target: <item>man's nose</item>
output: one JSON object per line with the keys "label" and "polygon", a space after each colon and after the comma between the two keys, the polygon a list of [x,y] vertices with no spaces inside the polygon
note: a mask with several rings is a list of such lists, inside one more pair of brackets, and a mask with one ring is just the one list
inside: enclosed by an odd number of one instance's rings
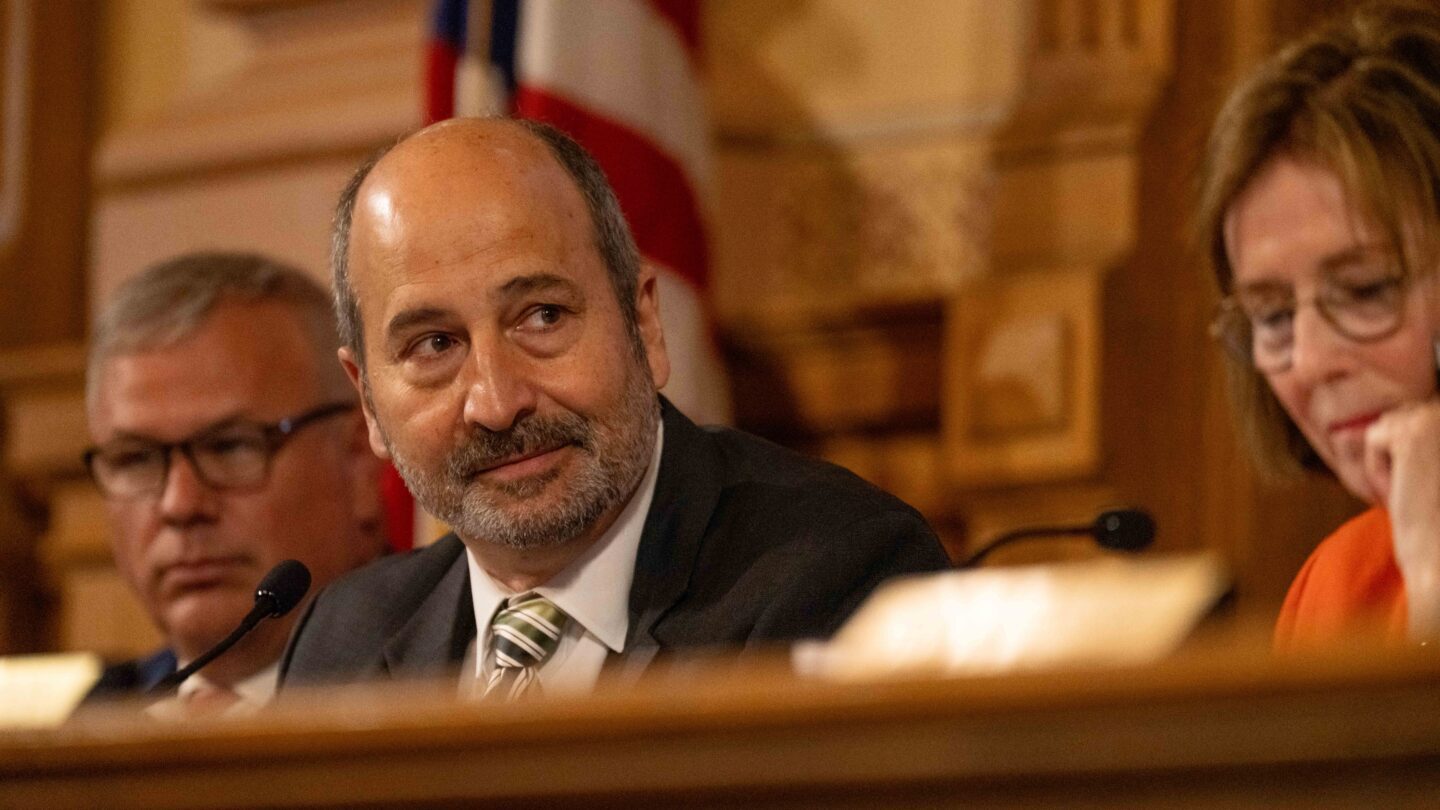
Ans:
{"label": "man's nose", "polygon": [[159,506],[162,517],[168,522],[174,524],[187,524],[214,517],[218,494],[214,487],[205,482],[187,454],[177,447],[170,450],[170,456],[165,479],[162,483]]}
{"label": "man's nose", "polygon": [[522,359],[513,357],[502,348],[497,350],[475,352],[465,399],[463,417],[467,424],[477,425],[491,431],[501,431],[509,428],[535,410],[537,399],[536,389],[531,379],[529,364]]}

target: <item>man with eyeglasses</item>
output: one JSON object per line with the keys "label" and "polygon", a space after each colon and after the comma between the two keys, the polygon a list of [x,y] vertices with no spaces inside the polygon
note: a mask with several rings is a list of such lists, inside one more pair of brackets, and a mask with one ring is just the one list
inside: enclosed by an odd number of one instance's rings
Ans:
{"label": "man with eyeglasses", "polygon": [[[97,322],[87,370],[87,407],[94,446],[84,455],[87,467],[106,500],[116,564],[166,639],[168,648],[148,658],[109,667],[90,698],[139,694],[222,639],[252,607],[255,585],[274,564],[293,557],[310,568],[317,589],[342,573],[379,555],[384,547],[376,491],[377,461],[371,453],[352,388],[334,359],[335,327],[327,293],[297,270],[254,254],[208,253],[182,256],[152,267],[118,289]],[[178,716],[246,712],[270,700],[276,684],[276,664],[296,613],[261,625],[238,645],[183,683],[176,698],[150,708],[153,715]]]}

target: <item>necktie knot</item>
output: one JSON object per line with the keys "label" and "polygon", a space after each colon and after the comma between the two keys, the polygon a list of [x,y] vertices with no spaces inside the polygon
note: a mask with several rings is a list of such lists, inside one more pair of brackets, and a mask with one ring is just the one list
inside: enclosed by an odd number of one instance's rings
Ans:
{"label": "necktie knot", "polygon": [[485,690],[486,696],[497,695],[508,700],[523,694],[535,680],[536,669],[555,651],[569,617],[561,609],[544,597],[532,593],[512,598],[508,606],[497,613],[491,623],[491,642],[495,666]]}

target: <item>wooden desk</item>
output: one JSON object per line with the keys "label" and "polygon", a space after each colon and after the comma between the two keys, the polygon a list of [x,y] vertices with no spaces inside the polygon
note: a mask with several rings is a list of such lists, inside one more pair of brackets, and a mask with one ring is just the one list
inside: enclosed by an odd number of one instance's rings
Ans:
{"label": "wooden desk", "polygon": [[51,733],[0,738],[0,807],[289,807],[410,805],[798,807],[961,806],[1100,806],[1433,807],[1440,798],[1440,656],[1358,656],[1282,662],[1240,653],[1172,661],[1156,667],[964,680],[931,680],[850,685],[797,681],[771,668],[663,679],[644,691],[607,691],[588,698],[519,706],[456,705],[441,698],[453,685],[432,694],[379,690],[309,697],[260,719],[180,727],[102,721]]}

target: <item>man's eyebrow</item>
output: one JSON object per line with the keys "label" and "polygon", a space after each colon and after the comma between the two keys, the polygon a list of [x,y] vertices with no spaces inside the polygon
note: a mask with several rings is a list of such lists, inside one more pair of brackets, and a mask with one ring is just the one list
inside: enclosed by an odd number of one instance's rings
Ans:
{"label": "man's eyebrow", "polygon": [[[241,424],[263,421],[249,418],[242,412],[234,412],[209,423],[181,438],[180,442],[190,441],[204,437],[217,431],[225,429]],[[170,444],[175,442],[168,442],[152,435],[123,429],[117,429],[111,438],[101,444],[104,445],[119,441],[152,444]]]}
{"label": "man's eyebrow", "polygon": [[423,306],[401,311],[391,318],[387,324],[386,332],[391,335],[401,332],[417,324],[431,322],[442,319],[448,315],[447,310],[431,306]]}
{"label": "man's eyebrow", "polygon": [[561,290],[573,293],[579,293],[579,287],[570,279],[557,274],[543,272],[514,277],[508,281],[497,290],[497,297],[506,298],[515,298],[534,293],[552,290]]}

